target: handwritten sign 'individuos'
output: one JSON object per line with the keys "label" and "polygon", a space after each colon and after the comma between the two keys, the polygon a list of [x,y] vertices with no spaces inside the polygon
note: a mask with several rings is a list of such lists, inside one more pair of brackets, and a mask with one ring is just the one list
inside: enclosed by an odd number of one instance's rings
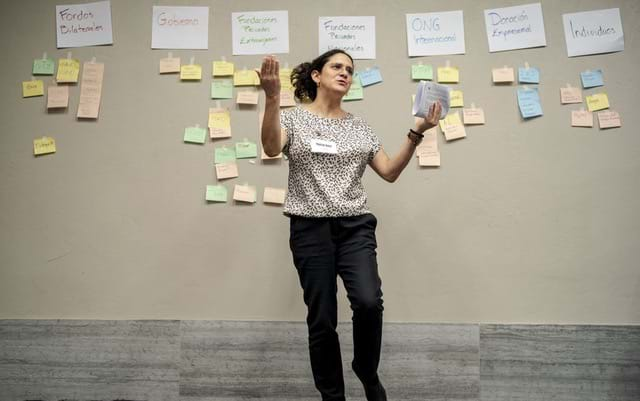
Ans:
{"label": "handwritten sign 'individuos'", "polygon": [[101,1],[103,2],[69,5],[56,5],[56,18],[57,48],[63,48],[113,44],[111,17],[111,10],[110,1]]}
{"label": "handwritten sign 'individuos'", "polygon": [[619,7],[611,9],[599,10],[569,14],[563,14],[564,31],[567,48],[568,57],[613,52],[624,51],[624,37]]}
{"label": "handwritten sign 'individuos'", "polygon": [[319,17],[319,53],[334,49],[341,49],[346,51],[355,59],[376,59],[375,16],[356,16],[350,17],[343,16],[339,17]]}
{"label": "handwritten sign 'individuos'", "polygon": [[288,11],[263,11],[261,12],[238,12],[232,13],[232,27],[233,55],[245,55],[268,54],[289,53],[289,47],[288,16]]}
{"label": "handwritten sign 'individuos'", "polygon": [[208,49],[208,25],[209,7],[185,7],[163,6],[153,6],[152,27],[152,42],[151,47],[154,49]]}

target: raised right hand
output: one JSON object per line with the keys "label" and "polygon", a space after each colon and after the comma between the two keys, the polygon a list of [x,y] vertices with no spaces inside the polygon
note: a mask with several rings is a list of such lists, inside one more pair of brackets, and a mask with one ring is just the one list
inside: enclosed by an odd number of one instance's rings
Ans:
{"label": "raised right hand", "polygon": [[273,56],[266,56],[263,61],[260,71],[256,71],[260,79],[260,86],[265,91],[265,95],[269,97],[273,97],[281,95],[280,94],[279,61]]}

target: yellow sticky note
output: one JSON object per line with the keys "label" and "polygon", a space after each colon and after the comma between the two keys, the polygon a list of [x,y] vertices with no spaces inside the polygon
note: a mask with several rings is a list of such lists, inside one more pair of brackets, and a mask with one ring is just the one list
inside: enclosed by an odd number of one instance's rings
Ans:
{"label": "yellow sticky note", "polygon": [[75,59],[59,59],[58,65],[58,69],[56,77],[56,81],[59,83],[74,83],[78,81],[78,79],[80,68],[80,64],[79,60]]}
{"label": "yellow sticky note", "polygon": [[608,96],[604,93],[597,93],[590,96],[587,96],[586,99],[588,110],[592,112],[609,108]]}
{"label": "yellow sticky note", "polygon": [[450,93],[450,107],[464,107],[463,94],[463,92],[458,90],[451,90]]}
{"label": "yellow sticky note", "polygon": [[242,70],[234,72],[234,86],[256,86],[260,84],[258,76],[256,72],[252,70]]}
{"label": "yellow sticky note", "polygon": [[230,76],[234,75],[234,64],[230,62],[222,61],[214,61],[212,65],[212,76]]}
{"label": "yellow sticky note", "polygon": [[445,117],[445,118],[439,121],[440,127],[443,130],[445,130],[447,126],[458,125],[462,125],[462,121],[461,120],[458,112],[454,112],[449,114]]}
{"label": "yellow sticky note", "polygon": [[191,65],[185,65],[181,66],[180,71],[180,80],[201,80],[202,73],[202,69],[200,65],[189,64]]}
{"label": "yellow sticky note", "polygon": [[293,86],[291,82],[291,76],[292,70],[289,68],[283,68],[279,70],[279,74],[281,89],[288,90],[292,90]]}
{"label": "yellow sticky note", "polygon": [[209,115],[208,126],[210,130],[210,138],[226,138],[231,136],[230,112],[226,109],[209,108]]}
{"label": "yellow sticky note", "polygon": [[22,81],[23,93],[23,97],[43,96],[44,92],[43,81],[39,80],[34,80],[30,81]]}
{"label": "yellow sticky note", "polygon": [[459,82],[459,72],[458,68],[454,67],[438,67],[437,72],[438,82],[445,83],[455,83]]}
{"label": "yellow sticky note", "polygon": [[43,137],[33,140],[34,150],[34,155],[41,155],[48,154],[56,152],[55,140],[50,137]]}

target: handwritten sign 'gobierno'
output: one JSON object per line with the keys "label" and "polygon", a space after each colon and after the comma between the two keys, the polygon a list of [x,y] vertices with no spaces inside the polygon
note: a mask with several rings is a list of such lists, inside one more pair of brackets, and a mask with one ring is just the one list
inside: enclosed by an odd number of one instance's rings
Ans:
{"label": "handwritten sign 'gobierno'", "polygon": [[535,47],[546,46],[546,41],[541,3],[493,9],[484,10],[487,36],[489,44],[489,51],[494,52]]}
{"label": "handwritten sign 'gobierno'", "polygon": [[57,44],[57,48],[66,48],[113,44],[112,34],[111,13],[110,1],[101,1],[103,2],[69,5],[56,5],[56,22]]}
{"label": "handwritten sign 'gobierno'", "polygon": [[208,49],[208,25],[209,7],[185,7],[163,6],[154,6],[152,20],[152,49]]}
{"label": "handwritten sign 'gobierno'", "polygon": [[288,11],[263,11],[261,12],[236,12],[232,13],[232,25],[233,55],[245,55],[268,54],[289,53]]}
{"label": "handwritten sign 'gobierno'", "polygon": [[376,59],[375,16],[340,16],[338,17],[319,17],[319,53],[323,53],[329,50],[336,49],[341,49],[346,51],[355,59]]}

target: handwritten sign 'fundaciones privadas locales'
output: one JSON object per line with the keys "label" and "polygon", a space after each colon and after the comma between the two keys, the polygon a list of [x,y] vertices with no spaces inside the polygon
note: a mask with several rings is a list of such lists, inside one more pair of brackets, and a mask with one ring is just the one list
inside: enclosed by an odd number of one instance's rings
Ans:
{"label": "handwritten sign 'fundaciones privadas locales'", "polygon": [[494,52],[535,47],[546,46],[546,41],[541,3],[485,10],[485,23],[490,52]]}
{"label": "handwritten sign 'fundaciones privadas locales'", "polygon": [[375,16],[339,16],[337,17],[319,17],[319,53],[334,49],[341,49],[346,51],[355,59],[376,59]]}
{"label": "handwritten sign 'fundaciones privadas locales'", "polygon": [[110,1],[103,1],[94,3],[67,5],[56,5],[56,21],[57,43],[57,48],[66,48],[113,44],[112,34],[111,13]]}
{"label": "handwritten sign 'fundaciones privadas locales'", "polygon": [[289,53],[289,47],[288,16],[288,11],[262,11],[260,12],[236,12],[232,13],[232,29],[233,55],[249,55],[268,54]]}

